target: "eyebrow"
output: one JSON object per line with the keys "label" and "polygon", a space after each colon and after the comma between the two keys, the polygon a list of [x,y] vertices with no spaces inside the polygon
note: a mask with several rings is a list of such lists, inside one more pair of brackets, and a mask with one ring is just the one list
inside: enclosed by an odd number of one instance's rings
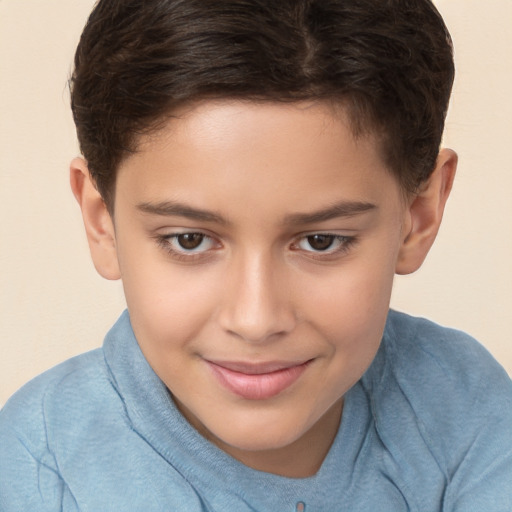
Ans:
{"label": "eyebrow", "polygon": [[207,210],[191,207],[182,203],[171,201],[156,202],[158,203],[144,202],[137,205],[137,209],[144,213],[163,216],[179,216],[194,220],[205,222],[212,222],[220,224],[228,224],[227,220],[217,213]]}
{"label": "eyebrow", "polygon": [[340,201],[320,210],[308,213],[298,213],[289,215],[285,217],[285,223],[290,225],[297,224],[309,224],[321,222],[337,218],[350,217],[365,213],[377,209],[376,205],[371,203],[358,201]]}
{"label": "eyebrow", "polygon": [[[287,225],[311,224],[325,221],[336,218],[350,217],[377,209],[376,205],[371,203],[359,201],[340,201],[320,210],[306,213],[296,213],[285,216],[284,223]],[[202,222],[210,222],[225,225],[229,224],[228,220],[223,217],[219,214],[209,210],[191,207],[183,203],[172,201],[162,201],[156,203],[148,202],[144,202],[137,205],[137,209],[144,213],[162,216],[178,216]]]}

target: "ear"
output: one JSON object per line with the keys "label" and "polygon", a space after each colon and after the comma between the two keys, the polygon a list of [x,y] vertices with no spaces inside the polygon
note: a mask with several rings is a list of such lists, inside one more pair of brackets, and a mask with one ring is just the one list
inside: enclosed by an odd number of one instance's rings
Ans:
{"label": "ear", "polygon": [[411,197],[406,208],[403,230],[403,238],[397,261],[396,274],[409,274],[416,271],[422,264],[436,237],[440,226],[446,203],[452,187],[457,165],[457,155],[453,150],[443,149],[439,153],[435,169],[428,181],[415,195]]}
{"label": "ear", "polygon": [[70,165],[70,182],[73,193],[80,206],[93,262],[96,269],[101,276],[110,280],[116,280],[120,278],[120,272],[117,257],[114,225],[105,203],[98,191],[88,169],[86,162],[81,158],[75,158]]}

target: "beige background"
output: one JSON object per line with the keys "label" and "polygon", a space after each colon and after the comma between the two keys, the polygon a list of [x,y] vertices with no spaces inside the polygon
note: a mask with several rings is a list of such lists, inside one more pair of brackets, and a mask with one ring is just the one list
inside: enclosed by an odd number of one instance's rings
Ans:
{"label": "beige background", "polygon": [[[69,160],[78,153],[70,111],[66,84],[76,43],[93,0],[0,0],[0,268],[0,404],[25,381],[68,357],[100,345],[106,331],[124,307],[121,284],[103,281],[95,272],[89,258],[78,209],[68,188],[67,169]],[[397,278],[393,306],[469,332],[479,338],[512,375],[512,102],[511,98],[512,4],[511,0],[437,0],[455,41],[458,75],[444,144],[457,150],[460,156],[459,172],[439,239],[424,267],[416,275]]]}

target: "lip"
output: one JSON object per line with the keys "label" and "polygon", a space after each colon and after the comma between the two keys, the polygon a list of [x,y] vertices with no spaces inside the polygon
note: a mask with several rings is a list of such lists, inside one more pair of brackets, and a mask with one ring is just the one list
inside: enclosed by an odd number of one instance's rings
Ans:
{"label": "lip", "polygon": [[279,394],[296,382],[310,364],[311,360],[303,362],[269,362],[256,364],[241,362],[215,361],[206,361],[214,375],[223,386],[236,395],[248,400],[263,400],[271,398]]}

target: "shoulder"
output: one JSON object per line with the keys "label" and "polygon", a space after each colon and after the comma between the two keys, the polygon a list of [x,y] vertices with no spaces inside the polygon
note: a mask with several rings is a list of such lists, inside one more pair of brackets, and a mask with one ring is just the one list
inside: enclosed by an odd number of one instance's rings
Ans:
{"label": "shoulder", "polygon": [[[400,460],[410,476],[417,468],[423,468],[418,478],[423,478],[426,487],[429,479],[441,481],[447,509],[460,511],[503,510],[512,505],[512,493],[509,485],[512,478],[512,381],[504,370],[481,344],[465,333],[440,326],[428,320],[391,311],[389,315],[381,349],[364,382],[371,393],[376,427],[381,440],[391,454],[393,460]],[[497,507],[486,508],[490,496]]]}
{"label": "shoulder", "polygon": [[21,420],[25,417],[27,421],[33,420],[44,412],[45,407],[63,401],[80,401],[80,397],[87,398],[83,393],[86,388],[89,392],[97,388],[105,373],[103,369],[104,363],[102,349],[97,349],[72,358],[50,369],[31,380],[16,392],[7,402],[0,412],[0,425],[7,420]]}
{"label": "shoulder", "polygon": [[55,440],[63,435],[72,437],[86,416],[90,402],[103,403],[109,390],[108,375],[101,348],[65,361],[37,377],[25,385],[11,397],[0,412],[0,502],[2,510],[26,509],[29,504],[34,510],[47,510],[43,504],[59,500],[58,495],[64,491],[65,485],[60,476],[55,447]]}
{"label": "shoulder", "polygon": [[[391,370],[400,383],[413,395],[420,395],[423,400],[428,400],[430,391],[443,391],[443,400],[450,397],[463,408],[476,405],[475,400],[480,400],[486,409],[491,409],[496,404],[512,406],[512,383],[506,372],[480,343],[464,332],[454,329],[443,327],[429,320],[391,311],[389,315],[384,338]],[[440,395],[430,395],[435,402]]]}
{"label": "shoulder", "polygon": [[90,352],[74,357],[60,364],[38,376],[26,384],[11,397],[0,412],[0,438],[10,432],[25,438],[26,442],[37,452],[47,447],[48,422],[65,422],[67,417],[77,417],[86,402],[90,401],[92,397],[104,394],[105,385],[108,381],[102,350],[97,349]]}

